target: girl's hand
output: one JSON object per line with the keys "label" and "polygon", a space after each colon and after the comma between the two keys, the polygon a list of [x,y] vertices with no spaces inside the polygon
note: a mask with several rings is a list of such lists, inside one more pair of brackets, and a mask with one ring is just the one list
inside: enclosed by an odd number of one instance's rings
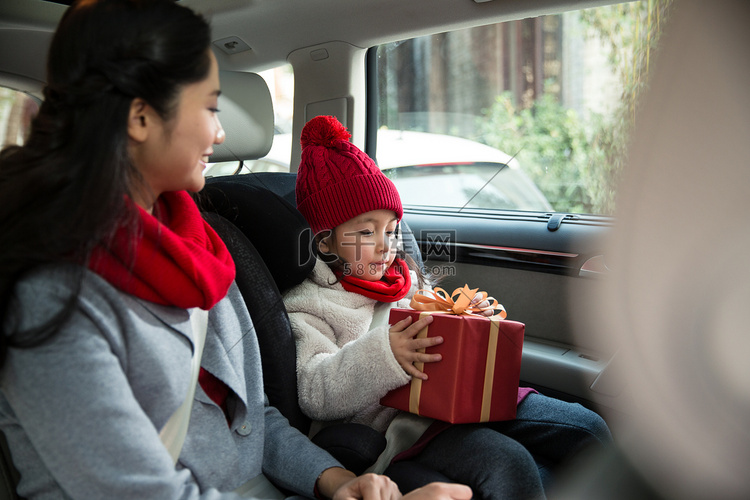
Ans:
{"label": "girl's hand", "polygon": [[428,376],[414,366],[413,362],[422,362],[424,363],[440,361],[443,357],[439,354],[428,354],[421,352],[417,352],[421,349],[443,343],[443,337],[429,337],[421,339],[415,339],[416,335],[424,328],[428,326],[433,320],[432,316],[426,316],[411,324],[412,318],[408,317],[398,322],[391,327],[389,331],[390,345],[395,358],[405,371],[407,373],[412,376],[423,380],[427,380]]}
{"label": "girl's hand", "polygon": [[482,302],[482,294],[477,293],[470,304],[484,310],[474,313],[481,315],[488,316],[488,317],[493,315],[493,309],[488,309],[491,305],[492,301],[495,300],[493,297],[488,297]]}
{"label": "girl's hand", "polygon": [[439,483],[430,483],[424,487],[414,490],[403,497],[404,500],[429,500],[433,499],[444,500],[468,500],[472,498],[472,491],[470,487],[461,484]]}

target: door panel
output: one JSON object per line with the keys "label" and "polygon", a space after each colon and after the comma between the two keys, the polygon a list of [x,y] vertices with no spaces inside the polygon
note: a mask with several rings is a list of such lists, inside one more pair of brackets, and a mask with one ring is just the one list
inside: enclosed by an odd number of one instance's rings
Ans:
{"label": "door panel", "polygon": [[[420,248],[428,270],[439,278],[438,285],[450,291],[465,284],[486,291],[504,305],[510,318],[526,324],[521,376],[522,384],[535,387],[551,395],[581,402],[605,414],[627,410],[627,402],[620,385],[607,383],[608,374],[603,375],[618,348],[613,336],[590,325],[591,308],[602,291],[606,277],[601,241],[612,225],[612,220],[605,217],[577,215],[575,219],[564,220],[555,231],[548,228],[551,213],[480,212],[458,213],[440,209],[406,207],[404,217]],[[587,315],[575,313],[587,309]]]}

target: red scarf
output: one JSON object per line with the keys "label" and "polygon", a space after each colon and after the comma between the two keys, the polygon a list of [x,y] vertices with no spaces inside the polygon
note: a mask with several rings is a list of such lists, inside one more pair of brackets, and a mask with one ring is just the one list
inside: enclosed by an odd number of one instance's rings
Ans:
{"label": "red scarf", "polygon": [[370,281],[355,277],[351,275],[344,275],[342,271],[337,270],[333,271],[340,281],[345,290],[363,295],[381,302],[395,302],[405,297],[411,288],[411,280],[409,270],[407,264],[401,258],[396,258],[392,264],[386,271],[383,277],[377,281]]}
{"label": "red scarf", "polygon": [[199,307],[207,311],[225,296],[235,276],[235,267],[232,258],[223,242],[210,225],[203,220],[195,203],[186,191],[164,192],[157,201],[154,211],[158,215],[158,219],[128,199],[127,203],[132,210],[138,209],[140,223],[136,234],[131,227],[121,226],[107,246],[101,245],[95,248],[89,261],[90,268],[120,290],[151,302],[183,308]]}

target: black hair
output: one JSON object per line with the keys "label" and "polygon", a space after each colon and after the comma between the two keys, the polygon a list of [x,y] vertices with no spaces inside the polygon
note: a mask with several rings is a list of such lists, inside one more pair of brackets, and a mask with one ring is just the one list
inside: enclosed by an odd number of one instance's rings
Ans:
{"label": "black hair", "polygon": [[[64,261],[85,265],[93,247],[111,237],[118,226],[124,224],[137,225],[125,208],[125,196],[146,188],[128,153],[127,121],[133,99],[141,98],[166,121],[173,117],[181,90],[186,85],[203,80],[210,71],[210,27],[204,18],[171,0],[80,0],[65,11],[52,40],[47,61],[47,82],[41,107],[31,126],[29,137],[23,146],[11,146],[0,152],[0,231],[3,241],[0,249],[0,364],[8,347],[34,345],[53,333],[70,312],[70,307],[63,308],[54,319],[35,332],[7,332],[7,315],[15,284],[29,271],[43,264]],[[78,291],[74,290],[67,307],[76,302]],[[83,271],[81,266],[77,282],[79,290]]]}

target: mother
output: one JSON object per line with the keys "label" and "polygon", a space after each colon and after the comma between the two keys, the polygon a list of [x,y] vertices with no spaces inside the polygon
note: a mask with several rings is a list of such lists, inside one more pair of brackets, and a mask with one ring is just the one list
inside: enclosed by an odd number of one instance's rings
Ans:
{"label": "mother", "polygon": [[[400,496],[397,487],[383,476],[356,477],[295,430],[264,398],[258,349],[250,318],[234,283],[235,266],[223,242],[203,220],[187,191],[198,192],[204,185],[202,171],[213,147],[225,138],[216,110],[220,89],[217,63],[210,49],[210,28],[202,18],[171,0],[80,0],[64,14],[50,48],[45,98],[25,146],[8,148],[0,154],[0,304],[2,315],[0,390],[0,424],[22,478],[17,491],[26,498],[235,498],[234,489],[263,474],[282,487],[306,496],[388,498]],[[199,381],[184,443],[172,459],[159,434],[184,400],[191,381],[190,363],[201,330],[200,311],[209,311]],[[435,484],[417,494],[424,497],[467,498],[470,493],[463,487]]]}

